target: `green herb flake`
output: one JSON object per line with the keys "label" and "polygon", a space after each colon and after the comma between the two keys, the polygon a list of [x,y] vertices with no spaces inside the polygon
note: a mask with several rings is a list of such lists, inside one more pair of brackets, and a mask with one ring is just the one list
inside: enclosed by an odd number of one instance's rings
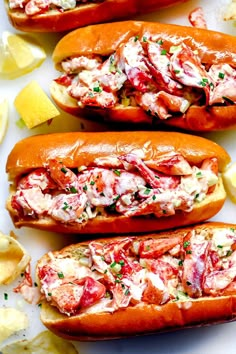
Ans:
{"label": "green herb flake", "polygon": [[220,79],[224,79],[225,75],[224,73],[220,72],[219,72],[218,76]]}
{"label": "green herb flake", "polygon": [[162,212],[164,214],[166,214],[167,212],[164,208]]}
{"label": "green herb flake", "polygon": [[71,187],[70,188],[70,192],[72,193],[76,193],[79,191],[73,186]]}
{"label": "green herb flake", "polygon": [[224,247],[221,245],[217,245],[217,249],[218,248],[222,249]]}
{"label": "green herb flake", "polygon": [[90,185],[94,185],[95,183],[95,181],[90,181]]}
{"label": "green herb flake", "polygon": [[116,266],[117,262],[114,261],[114,262],[110,264],[110,267],[113,268]]}
{"label": "green herb flake", "polygon": [[62,171],[65,175],[67,173],[67,169],[64,167],[62,167],[61,169],[61,173]]}
{"label": "green herb flake", "polygon": [[62,272],[58,272],[58,274],[57,272],[58,278],[63,279],[64,278],[64,274]]}
{"label": "green herb flake", "polygon": [[134,37],[134,42],[138,42],[137,41],[139,38],[138,34],[137,36]]}
{"label": "green herb flake", "polygon": [[162,51],[161,49],[161,55],[166,55],[167,54],[167,50],[163,49]]}
{"label": "green herb flake", "polygon": [[228,250],[226,254],[226,257],[228,257],[232,255],[233,251],[232,250]]}
{"label": "green herb flake", "polygon": [[183,260],[180,260],[178,263],[179,266],[183,266]]}
{"label": "green herb flake", "polygon": [[152,189],[146,188],[144,192],[145,196],[146,195],[150,194],[151,190]]}
{"label": "green herb flake", "polygon": [[72,209],[72,205],[71,207],[67,202],[64,202],[64,206],[61,208],[65,211],[68,209]]}
{"label": "green herb flake", "polygon": [[147,42],[147,37],[145,36],[143,36],[142,40],[144,41],[142,42]]}
{"label": "green herb flake", "polygon": [[86,191],[87,191],[88,188],[86,184],[83,186],[83,190]]}
{"label": "green herb flake", "polygon": [[130,290],[127,288],[124,293],[126,297],[127,296],[130,294]]}
{"label": "green herb flake", "polygon": [[8,294],[6,293],[4,293],[4,300],[8,300]]}
{"label": "green herb flake", "polygon": [[99,86],[95,86],[93,89],[93,91],[98,93],[102,92],[102,88]]}
{"label": "green herb flake", "polygon": [[156,42],[156,43],[160,45],[163,45],[163,40],[161,39]]}
{"label": "green herb flake", "polygon": [[116,168],[113,172],[118,176],[122,175],[120,174],[122,173],[118,170]]}
{"label": "green herb flake", "polygon": [[125,264],[124,260],[120,260],[119,263],[121,266],[124,266]]}
{"label": "green herb flake", "polygon": [[175,75],[176,74],[179,74],[180,72],[180,70],[174,70]]}
{"label": "green herb flake", "polygon": [[51,294],[49,291],[48,296],[52,296],[52,292]]}
{"label": "green herb flake", "polygon": [[203,177],[202,176],[202,172],[200,171],[196,173],[196,177],[199,178]]}
{"label": "green herb flake", "polygon": [[156,200],[156,195],[153,195],[152,198],[154,200]]}
{"label": "green herb flake", "polygon": [[183,245],[184,248],[186,248],[190,245],[190,241],[185,241]]}
{"label": "green herb flake", "polygon": [[187,250],[186,253],[187,254],[192,254],[192,251],[191,250]]}

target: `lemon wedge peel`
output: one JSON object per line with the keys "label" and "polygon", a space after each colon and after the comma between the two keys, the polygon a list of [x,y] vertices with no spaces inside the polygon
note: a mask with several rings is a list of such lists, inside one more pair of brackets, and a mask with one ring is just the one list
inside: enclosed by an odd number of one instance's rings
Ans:
{"label": "lemon wedge peel", "polygon": [[51,101],[47,95],[38,83],[38,82],[34,80],[29,83],[19,92],[14,101],[15,108],[27,127],[29,129],[30,129],[43,123],[59,115],[60,113],[56,107]]}
{"label": "lemon wedge peel", "polygon": [[223,182],[227,193],[227,194],[233,203],[236,203],[236,162],[232,164],[222,173]]}
{"label": "lemon wedge peel", "polygon": [[9,100],[5,99],[4,100],[0,102],[0,144],[1,144],[5,136],[7,130],[9,118],[9,108],[8,101]]}
{"label": "lemon wedge peel", "polygon": [[32,71],[38,67],[43,63],[46,58],[46,54],[44,50],[32,37],[15,34],[7,31],[3,31],[0,43],[0,77],[4,79],[14,79],[21,76],[26,74]]}

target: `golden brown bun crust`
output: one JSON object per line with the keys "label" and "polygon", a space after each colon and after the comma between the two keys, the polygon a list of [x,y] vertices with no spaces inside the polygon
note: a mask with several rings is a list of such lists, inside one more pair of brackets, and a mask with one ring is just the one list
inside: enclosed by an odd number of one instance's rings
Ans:
{"label": "golden brown bun crust", "polygon": [[[236,318],[236,294],[234,295],[215,297],[204,297],[200,299],[190,299],[180,302],[170,302],[161,306],[142,304],[124,309],[119,310],[113,313],[104,313],[84,314],[68,317],[60,313],[56,309],[45,303],[43,304],[41,314],[41,319],[44,325],[56,334],[65,338],[75,340],[99,340],[125,337],[171,330],[198,325],[214,324],[232,320]],[[207,223],[203,224],[162,233],[142,236],[142,238],[149,238],[150,236],[154,238],[169,237],[186,234],[189,230],[196,229],[200,230],[204,229],[227,228],[231,227],[236,228],[235,224],[215,223]],[[76,246],[72,245],[56,253],[68,252]],[[48,256],[46,255],[40,259],[38,265],[42,264],[46,261]],[[112,238],[99,240],[102,242],[110,241]]]}
{"label": "golden brown bun crust", "polygon": [[131,21],[118,22],[88,26],[84,28],[77,29],[64,36],[57,44],[53,53],[52,58],[57,68],[60,69],[60,62],[64,59],[75,56],[84,55],[95,54],[107,56],[114,52],[120,44],[126,41],[133,36],[139,36],[140,39],[144,35],[155,35],[160,34],[167,48],[173,45],[178,45],[184,42],[194,50],[197,50],[201,59],[202,63],[207,64],[227,63],[236,67],[236,38],[233,36],[214,31],[184,26],[159,23],[155,22]]}
{"label": "golden brown bun crust", "polygon": [[58,32],[65,31],[93,24],[126,18],[131,16],[155,11],[161,8],[172,6],[176,4],[185,2],[188,0],[146,0],[145,2],[142,0],[106,0],[100,3],[81,4],[74,9],[61,12],[56,10],[52,10],[48,13],[36,15],[32,17],[26,16],[23,10],[19,10],[9,9],[8,2],[9,1],[5,0],[5,4],[10,22],[17,29],[22,31],[37,32]]}
{"label": "golden brown bun crust", "polygon": [[[63,37],[58,43],[53,53],[53,60],[57,69],[61,70],[60,64],[62,60],[72,56],[97,54],[100,55],[109,55],[116,50],[121,43],[126,41],[133,36],[139,36],[141,39],[143,35],[151,34],[155,35],[159,33],[167,46],[176,45],[180,44],[184,42],[194,50],[197,50],[203,64],[214,64],[227,63],[236,68],[236,37],[221,33],[204,29],[200,29],[176,25],[165,24],[135,21],[126,21],[109,24],[102,24],[79,29],[72,32]],[[72,114],[78,116],[83,116],[90,119],[99,116],[110,122],[122,123],[130,123],[152,125],[153,121],[144,110],[138,107],[125,107],[120,105],[110,109],[79,108],[76,101],[67,95],[65,87],[53,82],[51,86],[51,93],[52,97],[59,107]],[[157,121],[157,124],[165,124],[187,130],[196,131],[206,131],[230,129],[236,126],[236,105],[219,107],[191,106],[184,115],[161,121]]]}
{"label": "golden brown bun crust", "polygon": [[163,153],[173,151],[181,154],[190,164],[199,165],[204,159],[214,157],[218,158],[219,170],[223,171],[230,161],[230,157],[226,151],[219,145],[207,139],[200,137],[182,133],[172,132],[160,132],[138,131],[126,132],[87,132],[56,133],[33,136],[24,139],[16,143],[9,155],[6,166],[6,171],[9,175],[10,179],[14,180],[17,176],[27,172],[28,170],[44,166],[48,159],[59,158],[68,168],[75,168],[82,165],[89,166],[97,157],[112,156],[118,156],[131,152],[141,154],[142,160],[148,160],[155,159]]}
{"label": "golden brown bun crust", "polygon": [[[170,132],[102,132],[98,134],[93,132],[77,133],[59,133],[47,135],[32,136],[18,142],[11,152],[7,160],[6,171],[9,175],[9,179],[13,182],[12,192],[14,192],[14,183],[17,178],[30,170],[44,166],[48,159],[59,158],[67,167],[74,168],[83,165],[90,165],[97,157],[110,156],[117,156],[131,152],[141,154],[144,160],[151,160],[166,152],[172,151],[182,154],[190,164],[199,165],[204,159],[214,157],[218,159],[220,172],[226,167],[231,159],[225,150],[217,144],[207,139],[182,133]],[[108,233],[123,233],[148,232],[192,224],[206,220],[214,216],[222,207],[226,198],[226,194],[221,179],[213,193],[209,194],[202,202],[196,204],[191,212],[178,212],[173,216],[158,218],[145,216],[141,217],[113,216],[106,217],[100,216],[89,220],[85,223],[63,224],[51,219],[43,218],[36,220],[18,215],[11,205],[11,195],[8,199],[7,208],[16,227],[26,226],[55,232],[93,234]]]}

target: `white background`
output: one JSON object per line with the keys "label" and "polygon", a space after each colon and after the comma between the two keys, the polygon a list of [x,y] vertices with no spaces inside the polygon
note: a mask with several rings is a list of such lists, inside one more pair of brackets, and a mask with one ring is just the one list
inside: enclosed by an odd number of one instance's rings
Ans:
{"label": "white background", "polygon": [[[19,118],[13,106],[14,99],[18,92],[29,82],[34,78],[49,95],[49,83],[57,76],[50,58],[53,49],[62,34],[36,34],[35,37],[41,42],[47,53],[47,59],[40,68],[20,78],[9,81],[0,79],[0,99],[7,98],[9,102],[10,112],[10,119],[7,134],[0,148],[0,230],[6,234],[13,230],[17,235],[19,240],[29,252],[32,258],[32,270],[37,259],[49,250],[59,249],[66,244],[78,241],[73,236],[53,234],[27,229],[15,230],[5,207],[5,203],[8,192],[8,184],[5,166],[8,153],[16,142],[26,136],[41,133],[47,133],[62,131],[80,130],[81,126],[88,130],[99,130],[110,129],[104,125],[93,124],[80,120],[69,115],[62,115],[54,120],[50,126],[46,124],[30,131],[26,128],[20,130],[15,123]],[[129,354],[136,353],[155,354],[159,353],[164,354],[236,354],[236,322],[208,327],[182,330],[174,332],[120,340],[89,343],[75,343],[81,354]],[[139,17],[140,19],[188,25],[188,13],[197,6],[202,6],[204,10],[208,28],[236,35],[236,28],[233,22],[223,22],[223,15],[229,0],[206,0],[204,1],[193,1],[151,14]],[[0,306],[13,306],[27,311],[30,319],[30,325],[28,329],[13,336],[7,342],[24,338],[31,338],[44,329],[39,319],[39,307],[25,304],[18,295],[13,294],[11,286],[0,286]],[[227,149],[231,156],[233,162],[236,162],[235,142],[236,130],[227,132],[213,133],[206,135]],[[228,200],[223,209],[213,220],[236,222],[236,206]],[[2,0],[0,6],[0,33],[6,30],[13,32],[17,32],[8,22]],[[7,291],[10,298],[6,301],[3,295]]]}

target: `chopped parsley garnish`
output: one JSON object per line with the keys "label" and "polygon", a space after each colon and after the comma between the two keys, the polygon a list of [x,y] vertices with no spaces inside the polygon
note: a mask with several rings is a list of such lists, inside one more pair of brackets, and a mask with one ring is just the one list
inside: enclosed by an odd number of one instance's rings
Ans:
{"label": "chopped parsley garnish", "polygon": [[106,195],[102,192],[101,191],[100,196],[104,196]]}
{"label": "chopped parsley garnish", "polygon": [[221,245],[217,245],[217,249],[218,248],[222,249],[224,247]]}
{"label": "chopped parsley garnish", "polygon": [[122,175],[120,174],[122,173],[118,170],[116,168],[113,172],[118,176]]}
{"label": "chopped parsley garnish", "polygon": [[219,72],[218,76],[220,79],[224,79],[225,75],[224,73],[220,72]]}
{"label": "chopped parsley garnish", "polygon": [[87,185],[84,185],[83,188],[84,191],[87,191],[88,188]]}
{"label": "chopped parsley garnish", "polygon": [[153,195],[152,198],[154,200],[156,200],[156,195]]}
{"label": "chopped parsley garnish", "polygon": [[230,228],[230,231],[234,232],[236,230],[234,228]]}
{"label": "chopped parsley garnish", "polygon": [[8,294],[6,293],[4,293],[4,300],[8,300]]}
{"label": "chopped parsley garnish", "polygon": [[196,177],[199,178],[203,177],[202,176],[202,172],[200,171],[196,173]]}
{"label": "chopped parsley garnish", "polygon": [[58,278],[63,279],[64,278],[64,274],[62,272],[58,272],[58,274],[57,272]]}
{"label": "chopped parsley garnish", "polygon": [[190,245],[190,241],[185,241],[183,245],[184,248],[186,248]]}
{"label": "chopped parsley garnish", "polygon": [[124,266],[125,264],[124,260],[120,260],[119,263],[121,266]]}
{"label": "chopped parsley garnish", "polygon": [[71,187],[70,188],[70,192],[72,193],[76,193],[79,191],[73,186]]}
{"label": "chopped parsley garnish", "polygon": [[130,290],[127,288],[124,293],[127,297],[130,293]]}
{"label": "chopped parsley garnish", "polygon": [[192,251],[191,250],[187,250],[186,253],[187,254],[192,254]]}
{"label": "chopped parsley garnish", "polygon": [[156,43],[160,45],[163,45],[163,40],[161,39],[156,42]]}
{"label": "chopped parsley garnish", "polygon": [[167,212],[164,208],[162,212],[164,214],[166,214]]}
{"label": "chopped parsley garnish", "polygon": [[62,166],[61,170],[64,174],[67,173],[67,169],[63,167]]}
{"label": "chopped parsley garnish", "polygon": [[180,70],[174,70],[174,73],[179,74],[180,72]]}
{"label": "chopped parsley garnish", "polygon": [[183,260],[180,260],[178,263],[179,266],[183,266]]}
{"label": "chopped parsley garnish", "polygon": [[51,294],[49,291],[48,296],[52,296],[52,292]]}
{"label": "chopped parsley garnish", "polygon": [[206,78],[202,78],[202,80],[199,84],[203,87],[205,87],[208,82],[208,79]]}
{"label": "chopped parsley garnish", "polygon": [[166,55],[167,54],[167,50],[163,49],[162,51],[161,49],[161,55]]}
{"label": "chopped parsley garnish", "polygon": [[146,188],[144,192],[145,196],[146,195],[150,194],[151,190],[152,189]]}
{"label": "chopped parsley garnish", "polygon": [[228,257],[232,255],[233,251],[232,250],[228,250],[226,254],[226,257]]}
{"label": "chopped parsley garnish", "polygon": [[70,205],[66,202],[64,202],[64,206],[62,208],[63,210],[67,210],[69,207],[71,209],[73,207],[69,206]]}
{"label": "chopped parsley garnish", "polygon": [[143,36],[143,42],[147,42],[147,37],[145,36]]}
{"label": "chopped parsley garnish", "polygon": [[94,185],[95,183],[95,181],[90,181],[90,185]]}
{"label": "chopped parsley garnish", "polygon": [[134,37],[134,42],[136,42],[139,38],[138,34],[137,36]]}
{"label": "chopped parsley garnish", "polygon": [[110,264],[110,267],[113,268],[116,266],[117,262],[114,261],[114,262]]}
{"label": "chopped parsley garnish", "polygon": [[94,92],[98,92],[98,93],[102,92],[102,88],[99,86],[95,86],[93,89]]}

